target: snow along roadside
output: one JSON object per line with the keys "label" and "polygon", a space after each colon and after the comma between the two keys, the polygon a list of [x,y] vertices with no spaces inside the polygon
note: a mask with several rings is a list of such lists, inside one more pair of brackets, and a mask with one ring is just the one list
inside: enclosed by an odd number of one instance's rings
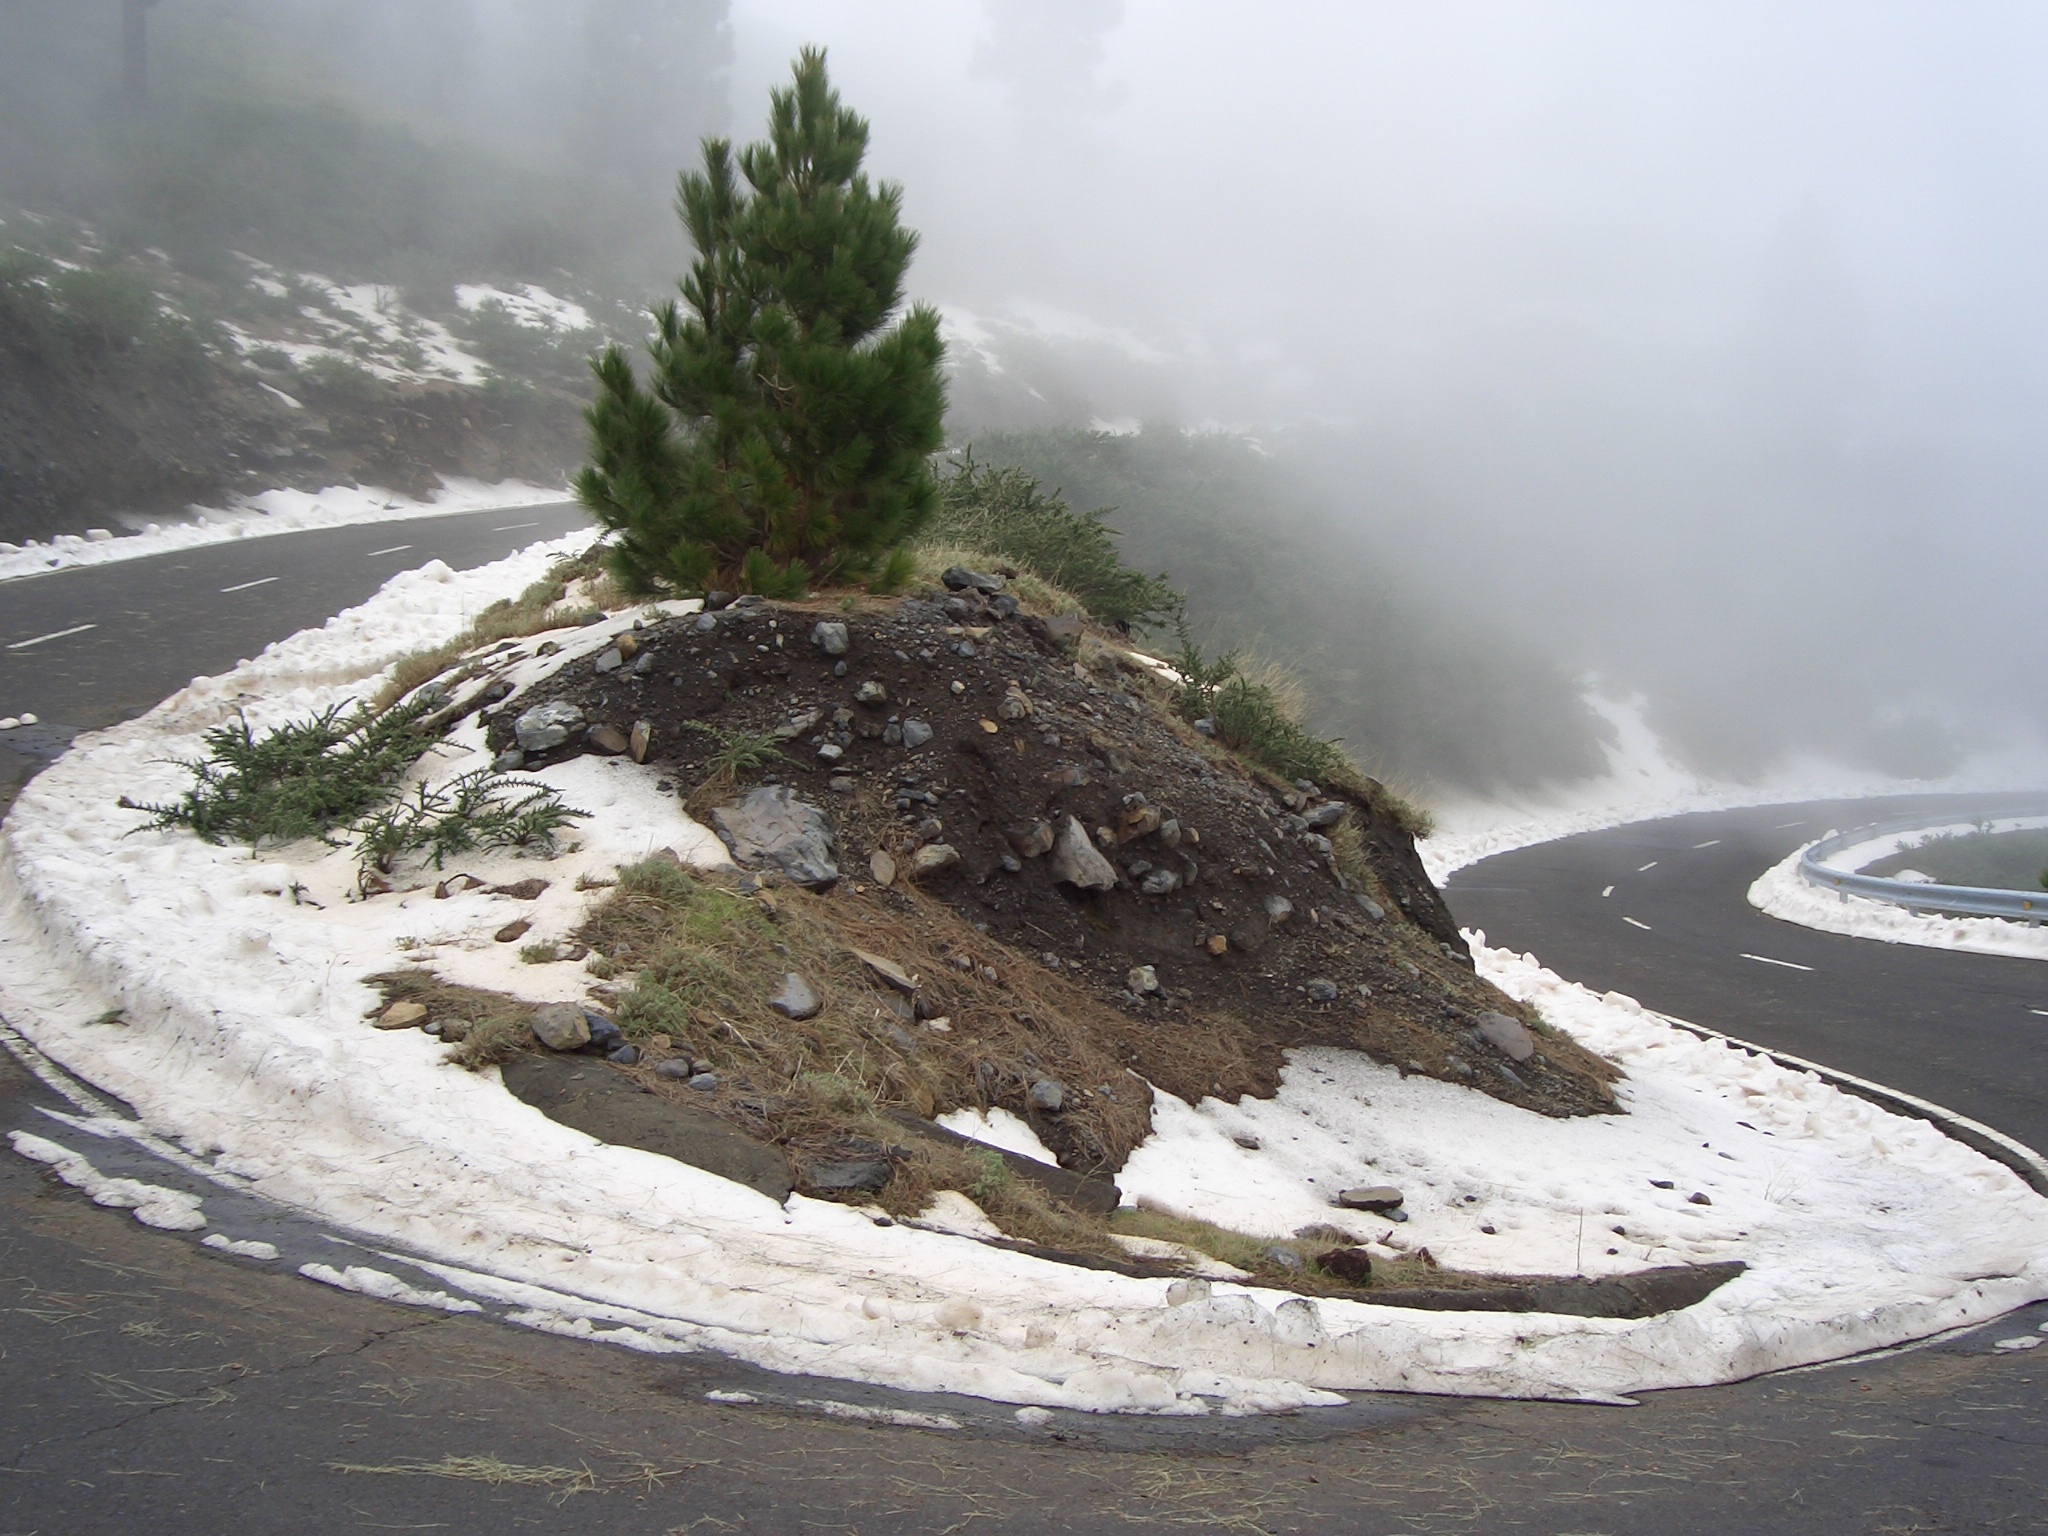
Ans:
{"label": "snow along roadside", "polygon": [[[1825,891],[1808,883],[1800,874],[1800,861],[1814,844],[1810,842],[1767,870],[1748,888],[1748,902],[1768,916],[1817,930],[1881,942],[2048,961],[2048,929],[1999,918],[1918,914],[1893,904],[1846,893]],[[1929,826],[1876,839],[1841,851],[1826,861],[1829,867],[1854,872],[1935,832],[1977,832],[1978,823],[1958,823],[1951,826]],[[2048,825],[2041,817],[2007,818],[1993,824],[2001,831]]]}
{"label": "snow along roadside", "polygon": [[443,476],[441,487],[424,502],[374,486],[332,487],[316,492],[278,489],[264,492],[223,509],[195,509],[193,521],[167,524],[148,523],[141,532],[122,535],[95,529],[96,536],[58,535],[47,543],[32,541],[23,546],[0,542],[0,581],[76,567],[94,566],[235,540],[357,524],[402,520],[445,514],[552,504],[571,499],[568,489],[539,487],[518,481],[491,483]]}
{"label": "snow along roadside", "polygon": [[[343,901],[352,859],[319,846],[248,853],[145,830],[115,800],[177,793],[176,759],[239,704],[260,728],[369,690],[398,656],[453,635],[490,599],[521,589],[573,538],[461,575],[436,564],[394,579],[374,600],[175,697],[141,720],[84,739],[23,792],[0,843],[0,1012],[51,1057],[125,1100],[224,1179],[424,1256],[448,1292],[516,1306],[528,1325],[653,1350],[715,1349],[768,1367],[1050,1407],[1180,1413],[1257,1411],[1332,1402],[1331,1393],[1371,1388],[1582,1399],[1723,1380],[1920,1338],[2048,1295],[2048,1205],[2008,1172],[1929,1128],[1550,976],[1531,958],[1480,950],[1485,972],[1628,1071],[1626,1116],[1559,1122],[1338,1052],[1296,1052],[1273,1102],[1157,1101],[1154,1134],[1120,1176],[1130,1197],[1201,1211],[1277,1237],[1315,1220],[1480,1269],[1603,1273],[1665,1262],[1743,1257],[1752,1270],[1686,1312],[1639,1321],[1420,1312],[1215,1283],[1176,1285],[1060,1266],[796,1196],[785,1205],[659,1156],[598,1144],[518,1103],[494,1079],[445,1065],[425,1035],[370,1030],[365,975],[426,951],[448,977],[540,998],[581,986],[567,966],[522,966],[489,936],[507,910],[479,892]],[[580,759],[548,771],[571,801],[595,812],[535,909],[538,938],[565,932],[579,912],[573,876],[669,845],[690,862],[717,862],[723,851],[628,761]],[[1370,1176],[1402,1183],[1413,1219],[1402,1230],[1330,1207],[1327,1192]],[[473,729],[427,763],[436,778],[462,771],[483,749]],[[610,631],[596,626],[555,636],[578,661]],[[534,870],[510,858],[474,867],[494,881]]]}

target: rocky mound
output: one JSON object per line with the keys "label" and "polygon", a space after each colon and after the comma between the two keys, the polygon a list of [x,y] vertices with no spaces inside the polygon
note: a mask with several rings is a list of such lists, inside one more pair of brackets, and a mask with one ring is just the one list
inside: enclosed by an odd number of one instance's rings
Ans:
{"label": "rocky mound", "polygon": [[[629,753],[653,766],[720,831],[742,866],[905,922],[934,899],[1003,951],[1008,969],[1037,968],[1111,1006],[1115,1036],[1092,1047],[1180,1097],[1271,1095],[1287,1048],[1335,1044],[1553,1116],[1610,1111],[1612,1070],[1475,975],[1456,927],[1375,785],[1286,784],[1245,763],[1179,719],[1159,668],[1072,620],[1027,613],[996,579],[949,572],[962,590],[907,599],[776,605],[752,599],[620,631],[612,648],[495,709],[488,726],[503,766],[537,766],[583,752]],[[1037,1119],[1028,1070],[986,1084],[981,1098]]]}

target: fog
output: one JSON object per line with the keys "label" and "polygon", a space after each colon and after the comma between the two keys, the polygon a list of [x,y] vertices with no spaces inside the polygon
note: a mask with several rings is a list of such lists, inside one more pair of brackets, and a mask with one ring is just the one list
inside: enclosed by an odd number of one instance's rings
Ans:
{"label": "fog", "polygon": [[[579,180],[625,190],[658,219],[668,180],[698,132],[754,133],[798,46],[824,43],[842,95],[873,122],[872,173],[901,182],[922,243],[910,290],[948,313],[957,368],[953,433],[1066,425],[1244,434],[1284,469],[1287,505],[1244,508],[1247,518],[1300,519],[1430,622],[1648,700],[1653,719],[1701,769],[1750,774],[1804,749],[1905,773],[1947,773],[1974,753],[2048,737],[2044,404],[2048,404],[2048,11],[2022,5],[1236,4],[1170,0],[996,0],[854,5],[793,0],[166,0],[153,14],[163,49],[190,48],[197,16],[260,18],[302,90],[329,93]],[[672,231],[642,245],[641,275],[682,259]],[[0,0],[17,23],[39,0]]]}

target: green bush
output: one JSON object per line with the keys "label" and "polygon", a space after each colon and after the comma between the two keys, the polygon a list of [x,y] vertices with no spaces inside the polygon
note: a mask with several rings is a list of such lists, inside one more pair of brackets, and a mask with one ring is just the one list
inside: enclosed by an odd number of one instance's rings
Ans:
{"label": "green bush", "polygon": [[970,448],[952,460],[939,485],[938,510],[922,537],[930,543],[952,543],[1008,559],[1076,597],[1096,620],[1132,629],[1163,627],[1180,619],[1186,604],[1164,575],[1149,576],[1123,565],[1116,543],[1117,533],[1105,523],[1111,508],[1076,514],[1057,493],[1047,494],[1026,469],[977,463]]}
{"label": "green bush", "polygon": [[1203,656],[1183,621],[1179,628],[1180,650],[1172,661],[1182,680],[1176,699],[1177,712],[1189,722],[1207,722],[1217,741],[1289,779],[1332,780],[1357,774],[1336,741],[1317,737],[1302,726],[1270,684],[1255,681],[1242,673],[1237,652],[1227,652],[1212,661]]}

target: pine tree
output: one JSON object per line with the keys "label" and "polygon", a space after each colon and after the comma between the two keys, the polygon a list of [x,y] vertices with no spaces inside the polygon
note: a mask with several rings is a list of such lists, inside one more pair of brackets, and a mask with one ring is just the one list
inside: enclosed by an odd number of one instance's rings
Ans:
{"label": "pine tree", "polygon": [[791,87],[771,92],[769,137],[734,154],[727,140],[706,139],[701,169],[680,177],[678,210],[697,252],[680,294],[656,309],[649,382],[643,387],[623,349],[611,347],[594,362],[600,392],[587,412],[593,461],[577,478],[578,499],[618,535],[611,554],[615,571],[635,589],[701,591],[715,585],[772,596],[800,595],[812,579],[845,580],[901,570],[899,547],[929,516],[937,498],[929,457],[942,444],[945,401],[937,311],[918,304],[892,326],[918,237],[900,224],[901,188],[861,175],[869,128],[830,88],[823,52],[807,48],[795,63]]}

